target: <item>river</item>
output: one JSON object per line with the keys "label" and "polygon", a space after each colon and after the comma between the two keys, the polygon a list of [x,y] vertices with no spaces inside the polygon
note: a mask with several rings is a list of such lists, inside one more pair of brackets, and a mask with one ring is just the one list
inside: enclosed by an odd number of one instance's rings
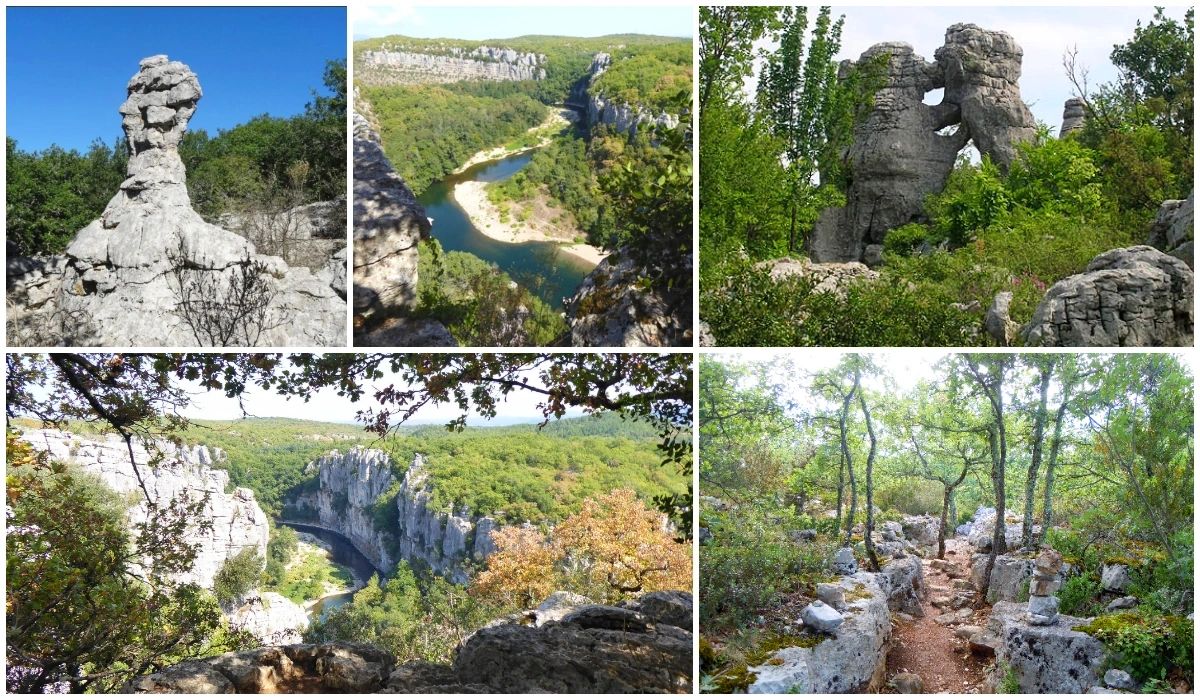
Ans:
{"label": "river", "polygon": [[432,234],[446,251],[465,251],[495,265],[556,310],[563,309],[562,299],[572,294],[593,266],[571,255],[560,253],[557,244],[545,242],[507,243],[482,235],[453,197],[454,184],[472,180],[491,182],[507,179],[529,163],[535,151],[529,151],[499,159],[480,163],[431,185],[417,198],[433,221]]}
{"label": "river", "polygon": [[[348,539],[341,535],[325,528],[288,521],[278,521],[276,524],[318,537],[325,544],[331,556],[331,560],[350,569],[356,578],[364,583],[374,574],[379,574],[381,581],[386,573],[378,571],[370,561],[356,549]],[[323,619],[328,613],[349,602],[353,598],[354,590],[323,597],[309,609],[309,619]]]}

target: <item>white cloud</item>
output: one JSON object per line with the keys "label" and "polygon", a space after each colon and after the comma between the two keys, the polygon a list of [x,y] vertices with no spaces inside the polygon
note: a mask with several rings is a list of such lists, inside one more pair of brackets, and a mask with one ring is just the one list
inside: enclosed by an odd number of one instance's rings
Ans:
{"label": "white cloud", "polygon": [[425,22],[417,7],[403,4],[391,4],[387,5],[352,5],[353,21],[353,29],[355,36],[382,36],[396,34],[411,33],[414,27],[422,27]]}

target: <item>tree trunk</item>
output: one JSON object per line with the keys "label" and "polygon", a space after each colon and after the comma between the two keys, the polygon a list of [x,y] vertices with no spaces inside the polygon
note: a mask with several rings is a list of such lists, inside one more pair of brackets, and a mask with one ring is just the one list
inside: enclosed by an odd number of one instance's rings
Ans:
{"label": "tree trunk", "polygon": [[1067,406],[1066,395],[1056,414],[1052,440],[1048,459],[1044,490],[1042,517],[1042,529],[1037,539],[1039,547],[1044,541],[1052,522],[1053,513],[1052,508],[1052,495],[1055,472],[1061,441],[1061,433],[1062,425]]}
{"label": "tree trunk", "polygon": [[837,488],[836,522],[835,535],[840,530],[842,521],[844,494],[845,471],[844,454],[840,458]]}
{"label": "tree trunk", "polygon": [[992,459],[992,479],[994,495],[996,506],[996,514],[993,531],[992,543],[981,588],[981,594],[986,597],[997,556],[1005,552],[1005,534],[1006,526],[1004,514],[1006,509],[1005,492],[1004,456],[1002,427],[992,426],[989,429],[989,447]]}
{"label": "tree trunk", "polygon": [[956,498],[956,490],[951,488],[948,495],[949,519],[947,525],[951,532],[957,529],[958,516]]}
{"label": "tree trunk", "polygon": [[[865,548],[869,562],[873,571],[880,571],[879,563],[874,548],[872,537],[874,523],[873,502],[873,465],[876,453],[876,438],[870,412],[867,405],[863,391],[859,390],[859,401],[865,420],[869,438],[869,448],[866,465],[866,521],[864,539]],[[855,381],[857,387],[859,379],[856,371]]]}
{"label": "tree trunk", "polygon": [[1037,477],[1041,466],[1042,454],[1042,446],[1044,435],[1048,389],[1054,366],[1048,361],[1040,370],[1040,398],[1033,428],[1031,452],[1031,459],[1025,484],[1024,515],[1022,534],[1023,546],[1027,549],[1034,548],[1033,523],[1034,503]]}
{"label": "tree trunk", "polygon": [[944,488],[944,494],[938,538],[938,559],[945,559],[945,538],[948,519],[952,501],[953,487],[946,485]]}
{"label": "tree trunk", "polygon": [[848,447],[847,426],[849,407],[853,400],[858,385],[854,385],[844,398],[839,424],[840,430],[840,440],[843,458],[848,476],[850,488],[850,506],[845,526],[845,533],[843,546],[850,546],[853,523],[857,507],[857,491],[852,462],[852,456]]}

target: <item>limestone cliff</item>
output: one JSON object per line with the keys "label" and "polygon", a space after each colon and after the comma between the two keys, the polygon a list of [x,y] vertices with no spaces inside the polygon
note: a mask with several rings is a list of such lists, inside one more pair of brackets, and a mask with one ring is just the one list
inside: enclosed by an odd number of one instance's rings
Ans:
{"label": "limestone cliff", "polygon": [[367,84],[394,84],[449,83],[472,80],[505,81],[543,80],[546,76],[546,57],[540,54],[521,52],[508,48],[482,45],[469,50],[459,47],[435,48],[398,46],[360,52],[356,66],[359,71],[358,79]]}
{"label": "limestone cliff", "polygon": [[440,322],[429,319],[414,319],[410,317],[416,304],[420,241],[430,238],[431,223],[424,209],[385,156],[380,139],[365,117],[355,112],[354,119],[353,305],[356,318],[354,344],[360,346],[456,346],[457,342]]}
{"label": "limestone cliff", "polygon": [[433,480],[424,467],[424,458],[418,454],[402,476],[398,476],[392,460],[386,453],[375,449],[357,447],[347,452],[333,451],[307,466],[318,477],[318,487],[312,503],[317,524],[345,535],[379,570],[390,573],[401,559],[428,566],[436,573],[458,583],[468,581],[467,565],[472,561],[482,561],[493,549],[490,533],[497,526],[494,517],[474,517],[466,508],[432,506]]}
{"label": "limestone cliff", "polygon": [[[211,531],[202,533],[194,531],[191,535],[198,548],[195,562],[191,572],[179,578],[179,582],[211,587],[215,575],[225,560],[248,548],[254,548],[261,556],[265,556],[269,529],[267,517],[257,503],[251,490],[240,487],[228,492],[229,477],[227,471],[211,468],[214,463],[224,458],[222,452],[201,445],[177,447],[167,442],[157,443],[151,447],[163,455],[160,465],[150,469],[151,451],[143,444],[134,442],[134,456],[147,490],[155,502],[165,506],[172,498],[195,499],[208,498],[202,518],[212,523]],[[133,470],[125,443],[116,435],[93,438],[58,430],[27,430],[21,436],[37,449],[47,451],[53,459],[77,465],[87,473],[95,475],[111,489],[130,498],[129,521],[135,526],[147,520],[147,508]]]}
{"label": "limestone cliff", "polygon": [[612,59],[609,54],[601,52],[595,55],[586,75],[573,86],[570,98],[577,103],[586,105],[586,125],[590,128],[600,125],[606,125],[621,133],[635,134],[638,129],[644,125],[651,125],[674,128],[679,124],[679,117],[665,112],[654,112],[640,105],[634,105],[619,99],[606,96],[594,83],[612,64]]}

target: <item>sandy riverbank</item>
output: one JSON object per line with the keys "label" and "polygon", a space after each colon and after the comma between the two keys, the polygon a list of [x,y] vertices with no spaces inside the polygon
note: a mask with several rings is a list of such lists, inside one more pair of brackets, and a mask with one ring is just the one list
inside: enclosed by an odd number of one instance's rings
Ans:
{"label": "sandy riverbank", "polygon": [[535,242],[550,242],[559,244],[561,251],[585,261],[594,266],[606,257],[607,253],[596,247],[581,243],[575,243],[573,239],[567,239],[539,227],[532,221],[523,223],[514,221],[502,222],[498,208],[489,200],[485,189],[486,183],[478,181],[468,181],[456,184],[453,193],[454,198],[467,214],[476,228],[484,235],[499,241],[510,243]]}
{"label": "sandy riverbank", "polygon": [[[308,533],[296,532],[299,538],[297,553],[285,568],[290,569],[310,553],[317,553],[332,562],[332,553],[328,545],[321,539]],[[361,580],[353,570],[347,569],[354,580],[349,587],[340,586],[330,581],[324,581],[321,596],[306,600],[302,603],[302,607],[310,613],[317,604],[326,598],[337,595],[355,592],[362,588],[366,585],[366,581]]]}
{"label": "sandy riverbank", "polygon": [[573,122],[576,117],[574,111],[568,108],[559,108],[551,111],[545,120],[539,125],[529,128],[526,133],[543,132],[542,136],[536,145],[513,149],[502,146],[476,153],[451,174],[459,174],[473,166],[487,161],[496,160],[523,153],[548,145],[555,134],[559,133]]}

